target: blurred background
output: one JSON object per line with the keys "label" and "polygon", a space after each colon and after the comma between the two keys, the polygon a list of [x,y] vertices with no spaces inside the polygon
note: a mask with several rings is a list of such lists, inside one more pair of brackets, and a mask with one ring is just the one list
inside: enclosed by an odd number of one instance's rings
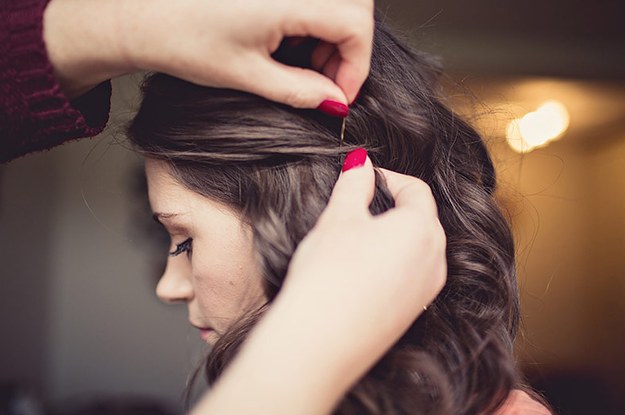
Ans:
{"label": "blurred background", "polygon": [[[378,0],[377,6],[416,48],[441,56],[448,73],[443,80],[452,107],[472,120],[489,143],[500,177],[499,198],[515,228],[524,325],[517,346],[522,368],[533,385],[544,393],[560,414],[625,414],[625,148],[625,3],[616,0],[503,2],[494,0],[452,1]],[[185,308],[161,305],[153,294],[161,255],[146,224],[147,202],[141,195],[141,160],[124,147],[121,128],[138,102],[136,86],[139,76],[114,81],[113,111],[109,130],[92,140],[83,140],[0,166],[0,408],[9,398],[29,413],[46,410],[61,414],[123,413],[179,413],[187,376],[204,353],[196,332],[187,326]]]}

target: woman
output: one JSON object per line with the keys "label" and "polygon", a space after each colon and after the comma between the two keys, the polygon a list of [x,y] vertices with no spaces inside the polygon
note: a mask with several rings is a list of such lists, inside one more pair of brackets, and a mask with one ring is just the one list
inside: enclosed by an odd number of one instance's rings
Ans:
{"label": "woman", "polygon": [[[156,291],[166,301],[187,301],[191,323],[213,347],[205,367],[209,383],[215,382],[283,285],[292,254],[323,211],[338,173],[340,156],[350,150],[347,161],[365,154],[355,147],[366,147],[373,165],[418,177],[429,185],[438,205],[438,215],[447,236],[447,280],[439,296],[430,305],[423,302],[445,280],[422,278],[422,290],[414,293],[414,301],[425,310],[379,362],[355,384],[334,409],[339,414],[384,414],[425,413],[458,414],[491,413],[500,408],[513,389],[523,387],[511,352],[519,317],[512,233],[494,201],[495,172],[483,142],[477,133],[440,102],[436,82],[440,69],[430,58],[410,51],[379,23],[375,33],[371,72],[347,118],[343,143],[340,120],[309,111],[292,109],[245,93],[198,87],[164,75],[154,75],[145,82],[143,105],[128,130],[133,143],[145,156],[152,208],[173,239],[167,268]],[[378,173],[371,212],[378,215],[394,205],[385,181]],[[349,254],[349,247],[336,244],[336,255]],[[325,288],[311,284],[311,297]],[[316,344],[313,329],[309,341]],[[372,245],[371,256],[379,251]],[[369,330],[377,330],[373,321]]]}
{"label": "woman", "polygon": [[[303,5],[289,0],[247,1],[243,11],[238,2],[117,0],[108,2],[63,0],[0,0],[0,121],[0,163],[31,152],[48,149],[78,137],[93,136],[102,130],[108,118],[111,77],[142,70],[159,70],[200,84],[241,89],[297,107],[313,108],[343,116],[368,73],[373,31],[373,0],[353,0],[337,3],[330,0],[312,0]],[[284,365],[284,356],[290,352],[283,344],[295,345],[301,338],[284,322],[295,315],[314,324],[326,320],[327,314],[315,312],[318,302],[336,301],[336,292],[353,292],[357,285],[362,295],[352,297],[335,320],[352,327],[378,317],[398,287],[411,288],[418,280],[406,272],[399,272],[383,285],[364,276],[372,271],[358,255],[375,229],[379,239],[389,241],[383,247],[387,264],[411,264],[434,259],[431,270],[422,269],[423,275],[444,267],[445,256],[431,247],[445,245],[441,227],[426,229],[412,215],[412,227],[396,220],[430,202],[432,197],[411,185],[416,179],[398,184],[397,207],[382,222],[364,214],[373,183],[371,166],[340,178],[332,198],[338,201],[326,210],[324,223],[309,234],[306,249],[298,249],[300,271],[290,272],[290,289],[277,302],[251,338],[266,348],[253,347],[241,354],[228,373],[202,402],[201,413],[242,413],[239,402],[254,401],[255,413],[290,414],[307,398],[309,413],[324,413],[372,361],[376,360],[418,313],[419,308],[410,303],[394,308],[394,318],[386,318],[384,327],[390,335],[382,339],[366,333],[338,337],[329,329],[317,332],[326,346],[306,355],[294,351],[292,359],[309,368],[306,379],[292,371],[293,364]],[[331,72],[304,71],[279,64],[272,56],[281,39],[297,44],[297,36],[312,36],[325,40],[315,49],[318,56],[329,56]],[[326,278],[332,278],[333,292],[311,301],[305,290],[312,269],[326,267],[337,259]],[[337,234],[353,249],[352,258],[336,258],[323,242]],[[427,234],[429,246],[417,255],[408,255],[396,246],[396,234],[401,234],[419,245]],[[282,374],[279,383],[253,382],[253,376],[263,364]],[[352,359],[336,360],[336,347],[358,348]],[[357,213],[360,219],[347,225],[340,218]],[[310,385],[323,384],[327,387],[314,395]],[[363,314],[361,304],[379,303]],[[263,72],[263,82],[257,82],[251,75]],[[327,368],[322,370],[318,362],[325,362]],[[286,390],[291,400],[283,399]]]}

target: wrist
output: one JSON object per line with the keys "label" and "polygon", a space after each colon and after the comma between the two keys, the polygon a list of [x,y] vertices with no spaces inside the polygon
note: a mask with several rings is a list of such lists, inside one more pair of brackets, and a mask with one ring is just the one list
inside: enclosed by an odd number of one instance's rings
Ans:
{"label": "wrist", "polygon": [[[337,314],[320,306],[317,296],[289,291],[283,291],[278,296],[250,339],[246,347],[249,359],[264,361],[268,368],[268,373],[272,374],[270,379],[262,378],[263,382],[276,391],[288,391],[300,404],[298,413],[305,413],[304,408],[309,408],[312,413],[330,413],[350,388],[369,368],[362,363],[368,358],[361,355],[361,350],[355,350],[353,338],[347,335],[342,324],[332,317]],[[269,372],[270,365],[274,369]]]}
{"label": "wrist", "polygon": [[309,298],[299,298],[291,293],[280,293],[273,305],[255,328],[238,355],[214,387],[211,394],[197,406],[192,414],[207,413],[235,414],[242,413],[301,414],[329,414],[362,372],[362,361],[354,360],[353,355],[347,356],[341,352],[341,338],[331,324],[323,323],[332,319],[324,317],[314,301]]}
{"label": "wrist", "polygon": [[[188,35],[181,32],[180,22],[190,12],[185,7],[185,0],[115,0],[111,3],[117,3],[117,23],[116,40],[119,59],[124,62],[125,69],[130,72],[147,71],[154,71],[172,74],[171,66],[175,65],[179,50],[192,40]],[[210,26],[210,22],[206,22],[206,26]]]}
{"label": "wrist", "polygon": [[69,99],[76,98],[102,82],[132,71],[132,67],[124,53],[118,28],[119,23],[117,18],[122,2],[116,1],[72,0],[52,0],[45,9],[43,23],[43,37],[49,58],[62,90]]}
{"label": "wrist", "polygon": [[306,286],[302,288],[285,285],[272,306],[274,314],[269,316],[268,323],[280,330],[286,338],[284,343],[292,345],[289,349],[296,359],[304,351],[309,358],[300,362],[309,370],[313,371],[320,382],[320,387],[330,387],[337,392],[337,401],[367,372],[389,346],[386,341],[371,340],[371,331],[376,329],[358,307],[353,307],[340,293],[340,289],[330,293],[331,288],[314,285]]}

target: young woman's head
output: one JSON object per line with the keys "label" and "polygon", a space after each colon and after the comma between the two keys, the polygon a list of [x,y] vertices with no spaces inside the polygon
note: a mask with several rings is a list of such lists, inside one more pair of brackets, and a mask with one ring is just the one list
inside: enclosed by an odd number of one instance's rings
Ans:
{"label": "young woman's head", "polygon": [[256,260],[251,227],[243,221],[239,213],[227,205],[205,197],[183,186],[171,176],[170,166],[165,162],[148,157],[145,164],[150,201],[155,217],[165,228],[171,236],[172,246],[166,268],[157,286],[157,295],[166,302],[187,302],[190,323],[200,330],[203,339],[212,344],[236,321],[242,317],[246,311],[257,310],[267,301],[263,288],[260,267]]}
{"label": "young woman's head", "polygon": [[[447,238],[448,278],[442,293],[384,358],[350,391],[336,411],[345,414],[455,413],[464,414],[488,412],[501,402],[518,381],[511,348],[518,323],[518,306],[512,235],[494,200],[495,172],[481,137],[440,102],[437,86],[438,66],[429,58],[411,51],[379,24],[375,34],[371,73],[347,119],[344,146],[339,143],[341,121],[310,110],[294,109],[244,93],[200,87],[163,75],[153,75],[144,84],[144,101],[128,132],[134,144],[147,158],[146,167],[153,210],[172,236],[171,258],[157,291],[163,299],[188,301],[191,323],[204,329],[203,336],[214,345],[206,366],[208,379],[213,382],[236,351],[248,331],[281,288],[292,253],[323,210],[340,170],[342,154],[358,146],[365,147],[375,165],[422,178],[432,187]],[[393,206],[393,201],[379,175],[371,210],[375,215]]]}

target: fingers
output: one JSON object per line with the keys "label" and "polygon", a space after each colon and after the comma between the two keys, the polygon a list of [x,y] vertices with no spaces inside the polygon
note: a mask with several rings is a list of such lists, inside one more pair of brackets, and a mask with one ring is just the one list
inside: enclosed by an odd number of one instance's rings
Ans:
{"label": "fingers", "polygon": [[335,81],[337,74],[341,62],[341,57],[339,52],[335,45],[321,41],[312,52],[311,61],[312,67],[319,72],[323,73],[327,77]]}
{"label": "fingers", "polygon": [[344,92],[348,99],[348,102],[351,103],[355,100],[360,90],[368,75],[370,69],[371,49],[370,44],[368,48],[364,45],[352,46],[348,44],[339,44],[338,47],[341,59],[336,72],[335,82]]}
{"label": "fingers", "polygon": [[364,164],[359,164],[360,160],[355,160],[356,163],[353,168],[342,172],[337,181],[334,188],[326,210],[324,213],[334,218],[348,218],[356,215],[365,214],[369,215],[368,208],[373,198],[375,187],[375,175],[371,161],[366,155],[364,149],[356,149],[345,158],[348,163],[350,155],[356,158],[365,156]]}
{"label": "fingers", "polygon": [[[376,216],[376,220],[382,221],[387,226],[393,226],[403,231],[395,233],[398,241],[403,235],[406,246],[420,245],[428,249],[429,257],[436,265],[432,267],[429,276],[429,286],[433,291],[429,294],[433,295],[425,302],[430,303],[445,285],[447,273],[446,252],[447,239],[445,231],[438,217],[438,209],[430,187],[423,181],[417,178],[401,174],[384,169],[380,169],[386,181],[387,186],[395,201],[395,208]],[[410,240],[416,237],[420,242]]]}
{"label": "fingers", "polygon": [[303,35],[318,38],[336,48],[340,57],[337,61],[336,68],[331,71],[336,74],[332,78],[336,84],[343,91],[348,103],[353,102],[369,73],[374,29],[373,0],[354,0],[336,3],[323,2],[324,4],[315,9],[311,8],[296,14],[294,26],[291,30],[298,31],[292,35]]}
{"label": "fingers", "polygon": [[323,68],[329,60],[334,54],[337,50],[335,46],[332,44],[324,41],[320,41],[313,50],[310,61],[313,68],[314,69],[319,72],[323,72]]}
{"label": "fingers", "polygon": [[328,99],[347,104],[347,98],[341,89],[329,78],[315,71],[286,65],[267,57],[258,57],[249,66],[253,72],[246,76],[240,88],[273,101],[284,103],[299,108],[317,108],[321,102]]}
{"label": "fingers", "polygon": [[402,174],[381,168],[380,170],[384,176],[388,187],[394,199],[397,208],[415,208],[422,209],[431,215],[438,216],[436,203],[429,186],[423,181],[415,177]]}
{"label": "fingers", "polygon": [[[326,63],[323,68],[323,74],[331,79],[336,80],[337,74],[341,64],[341,60],[338,51],[335,51],[330,57]],[[352,99],[348,97],[350,104],[355,98]]]}
{"label": "fingers", "polygon": [[[304,5],[290,0],[282,0],[266,19],[268,23],[253,27],[243,35],[236,33],[218,45],[224,49],[223,56],[230,60],[227,71],[221,69],[212,75],[215,79],[200,79],[193,82],[209,85],[244,90],[271,100],[299,108],[317,108],[331,115],[343,116],[349,111],[348,106],[356,97],[369,72],[373,33],[373,0],[344,0],[337,2],[326,0],[311,0]],[[319,39],[318,45],[306,52],[315,70],[301,68],[306,65],[290,64],[288,59],[281,59],[277,56],[285,52],[279,45],[286,38],[286,48],[305,48],[307,39]],[[257,13],[248,13],[247,18],[252,19]],[[267,8],[263,5],[262,13],[267,13]]]}
{"label": "fingers", "polygon": [[[357,149],[347,155],[344,164],[344,170],[341,174],[334,188],[327,209],[347,215],[368,212],[368,208],[373,198],[375,190],[375,176],[372,164],[364,149]],[[396,207],[387,213],[395,215],[405,211],[413,216],[415,210],[438,219],[436,203],[429,186],[420,179],[385,169],[379,169],[383,174],[390,192],[394,199]],[[366,157],[364,164],[357,159]],[[346,171],[346,166],[355,166]]]}

